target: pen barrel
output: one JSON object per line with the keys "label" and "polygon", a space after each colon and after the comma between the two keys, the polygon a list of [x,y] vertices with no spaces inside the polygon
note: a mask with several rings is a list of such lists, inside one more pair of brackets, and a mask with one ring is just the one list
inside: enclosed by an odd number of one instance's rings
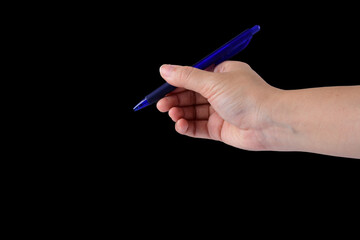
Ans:
{"label": "pen barrel", "polygon": [[146,96],[145,99],[151,104],[156,102],[162,98],[167,94],[176,89],[177,88],[167,83],[165,83],[158,88]]}
{"label": "pen barrel", "polygon": [[217,65],[226,60],[232,57],[238,53],[246,47],[253,35],[253,33],[248,29],[243,32],[210,54],[192,66],[199,69],[205,69],[211,65],[213,64]]}
{"label": "pen barrel", "polygon": [[[247,29],[213,52],[195,64],[194,63],[193,67],[204,70],[214,63],[216,65],[232,57],[241,51],[247,46],[251,39],[253,35],[259,31],[260,27],[256,25],[250,29]],[[144,106],[147,106],[156,102],[162,98],[167,94],[176,89],[177,88],[167,83],[165,83],[146,96],[145,99],[147,104]]]}
{"label": "pen barrel", "polygon": [[[197,63],[193,65],[193,67],[204,70],[211,65],[214,64],[216,65],[230,58],[238,53],[246,47],[253,35],[251,31],[247,29],[224,45],[219,48],[212,53],[201,60]],[[145,97],[149,104],[153,104],[162,98],[167,94],[177,88],[167,83],[165,83]]]}

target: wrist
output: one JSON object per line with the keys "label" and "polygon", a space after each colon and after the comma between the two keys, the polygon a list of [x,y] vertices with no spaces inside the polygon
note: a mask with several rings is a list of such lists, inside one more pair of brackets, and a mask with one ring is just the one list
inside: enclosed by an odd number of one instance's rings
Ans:
{"label": "wrist", "polygon": [[290,104],[292,96],[290,90],[286,90],[276,89],[266,101],[264,104],[265,114],[262,135],[263,133],[264,145],[265,150],[282,151],[289,151],[298,150],[294,147],[300,145],[297,142],[295,125],[292,119],[294,119],[292,115],[294,113],[291,109]]}

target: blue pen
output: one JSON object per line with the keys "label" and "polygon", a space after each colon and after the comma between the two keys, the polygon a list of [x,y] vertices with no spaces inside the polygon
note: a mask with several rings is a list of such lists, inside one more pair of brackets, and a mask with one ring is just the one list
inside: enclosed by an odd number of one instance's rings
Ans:
{"label": "blue pen", "polygon": [[[193,67],[204,70],[208,67],[213,64],[217,65],[222,62],[229,59],[244,49],[249,43],[253,35],[259,31],[261,26],[257,25],[251,28],[244,31],[206,57],[194,65]],[[175,87],[167,83],[165,83],[148,95],[139,103],[134,107],[134,111],[137,111],[152,104],[156,102],[175,89]]]}

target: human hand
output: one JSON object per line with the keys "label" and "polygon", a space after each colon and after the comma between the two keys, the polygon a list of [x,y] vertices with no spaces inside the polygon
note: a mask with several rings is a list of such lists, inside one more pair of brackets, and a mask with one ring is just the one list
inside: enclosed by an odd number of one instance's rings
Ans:
{"label": "human hand", "polygon": [[192,67],[169,65],[163,65],[160,69],[161,76],[170,84],[178,88],[157,103],[157,108],[162,112],[168,112],[172,120],[176,122],[175,127],[176,131],[187,136],[217,140],[239,148],[252,150],[302,151],[356,158],[360,158],[360,86],[345,86],[314,88],[294,90],[280,90],[269,85],[245,63],[232,61],[227,61],[206,72]]}
{"label": "human hand", "polygon": [[176,122],[175,127],[176,131],[187,136],[217,140],[239,148],[253,150],[264,150],[269,148],[268,143],[264,134],[265,129],[271,127],[271,122],[270,118],[271,110],[271,101],[281,90],[275,88],[269,85],[255,72],[245,63],[233,61],[225,61],[209,71],[200,70],[192,67],[171,65],[163,65],[160,69],[161,76],[170,84],[179,88],[174,91],[159,101],[157,105],[158,110],[162,112],[168,112],[172,120]]}

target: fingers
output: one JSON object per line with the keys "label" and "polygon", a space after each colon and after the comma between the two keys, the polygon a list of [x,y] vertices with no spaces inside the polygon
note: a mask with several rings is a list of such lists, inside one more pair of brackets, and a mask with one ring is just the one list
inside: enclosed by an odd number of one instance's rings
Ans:
{"label": "fingers", "polygon": [[170,109],[169,114],[170,118],[175,122],[182,118],[189,120],[207,120],[213,111],[209,104],[205,104],[203,105],[184,107],[174,107]]}
{"label": "fingers", "polygon": [[183,118],[176,122],[175,127],[175,128],[178,133],[192,137],[209,139],[210,137],[208,129],[208,121],[204,120],[200,121],[189,121]]}
{"label": "fingers", "polygon": [[208,103],[208,102],[204,97],[197,93],[190,91],[184,91],[177,93],[173,93],[170,95],[165,97],[158,102],[157,105],[158,110],[162,112],[166,112],[170,110],[173,107],[179,107],[195,105],[204,104]]}
{"label": "fingers", "polygon": [[215,67],[215,64],[211,64],[210,66],[203,70],[210,72],[213,72]]}
{"label": "fingers", "polygon": [[176,88],[175,90],[171,92],[166,95],[167,96],[173,95],[173,94],[182,92],[187,91],[185,88]]}
{"label": "fingers", "polygon": [[249,65],[243,62],[235,61],[224,61],[216,66],[213,71],[215,72],[213,73],[218,73],[227,72],[243,70],[247,70],[251,67]]}
{"label": "fingers", "polygon": [[214,73],[187,66],[167,65],[162,65],[160,68],[160,73],[163,78],[170,84],[177,87],[182,87],[187,89],[192,90],[206,96],[205,92],[206,94],[207,89],[212,88],[216,81],[216,77],[214,77]]}

